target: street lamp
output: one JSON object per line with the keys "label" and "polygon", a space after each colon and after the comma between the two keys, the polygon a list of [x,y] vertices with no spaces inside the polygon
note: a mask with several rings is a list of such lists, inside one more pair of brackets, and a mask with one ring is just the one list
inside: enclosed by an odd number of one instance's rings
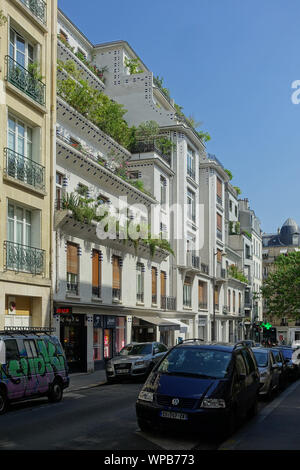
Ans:
{"label": "street lamp", "polygon": [[[212,337],[212,341],[215,341],[215,336],[216,338],[215,331],[215,295],[216,277],[216,268],[215,257],[218,253],[218,250],[216,253],[214,249],[213,252],[213,318]],[[223,251],[220,256],[224,256],[228,254],[227,253]]]}

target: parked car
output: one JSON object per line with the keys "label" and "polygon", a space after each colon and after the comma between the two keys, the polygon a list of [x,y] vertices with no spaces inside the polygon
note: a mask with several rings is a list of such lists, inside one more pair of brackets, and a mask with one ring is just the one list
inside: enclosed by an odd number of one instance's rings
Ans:
{"label": "parked car", "polygon": [[19,330],[6,330],[0,332],[0,365],[1,369],[0,378],[0,414],[3,414],[7,409],[9,403],[21,400],[36,398],[43,396],[47,396],[50,402],[57,402],[61,400],[63,396],[63,391],[69,384],[68,369],[64,352],[59,340],[56,336],[49,335],[49,331],[37,328],[27,329],[24,328]]}
{"label": "parked car", "polygon": [[292,381],[299,379],[300,375],[300,368],[298,362],[297,363],[293,362],[293,356],[295,352],[295,350],[291,347],[284,345],[286,346],[279,346],[280,350],[281,350],[284,357],[287,365],[288,377],[289,380]]}
{"label": "parked car", "polygon": [[273,347],[272,350],[274,354],[274,357],[276,361],[280,368],[281,374],[280,372],[279,385],[280,389],[282,390],[287,386],[289,378],[288,368],[286,359],[284,357],[281,349],[277,347]]}
{"label": "parked car", "polygon": [[280,383],[280,376],[281,372],[279,364],[277,364],[274,353],[271,348],[261,347],[259,348],[252,348],[258,367],[260,375],[260,385],[259,394],[268,398],[271,398],[274,392],[279,389]]}
{"label": "parked car", "polygon": [[138,396],[136,404],[136,412],[138,423],[142,431],[151,431],[161,427],[172,427],[177,426],[198,431],[209,429],[222,435],[233,432],[238,421],[247,414],[250,416],[256,414],[259,388],[259,373],[255,359],[250,348],[242,344],[203,343],[199,340],[186,340],[171,349],[152,371]]}
{"label": "parked car", "polygon": [[165,355],[168,349],[164,344],[156,342],[144,342],[142,343],[131,343],[122,348],[119,354],[106,362],[106,371],[107,381],[110,382],[126,378],[146,378],[155,364]]}

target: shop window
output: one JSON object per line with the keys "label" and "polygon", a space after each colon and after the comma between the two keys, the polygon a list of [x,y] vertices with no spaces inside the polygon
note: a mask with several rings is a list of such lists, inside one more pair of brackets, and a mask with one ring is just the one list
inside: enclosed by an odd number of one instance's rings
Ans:
{"label": "shop window", "polygon": [[94,328],[93,335],[93,360],[95,361],[102,360],[102,353],[101,349],[102,343],[101,339],[102,337],[102,329],[100,328]]}

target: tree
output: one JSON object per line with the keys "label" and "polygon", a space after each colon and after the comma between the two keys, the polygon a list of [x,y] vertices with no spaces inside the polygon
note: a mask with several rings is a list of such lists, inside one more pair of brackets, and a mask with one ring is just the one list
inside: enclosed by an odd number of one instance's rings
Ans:
{"label": "tree", "polygon": [[267,314],[282,317],[291,316],[298,317],[300,310],[300,252],[292,252],[287,254],[278,256],[274,264],[274,271],[269,274],[262,287],[261,292],[266,302],[267,308]]}

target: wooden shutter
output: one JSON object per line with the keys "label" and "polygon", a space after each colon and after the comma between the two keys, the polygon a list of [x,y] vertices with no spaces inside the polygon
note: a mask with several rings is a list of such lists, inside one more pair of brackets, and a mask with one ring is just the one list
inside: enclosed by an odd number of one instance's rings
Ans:
{"label": "wooden shutter", "polygon": [[120,289],[121,285],[121,275],[120,271],[121,271],[119,263],[119,257],[115,256],[114,255],[112,259],[113,269],[113,283],[112,288],[115,289]]}
{"label": "wooden shutter", "polygon": [[160,277],[161,285],[161,296],[165,296],[166,294],[166,281],[165,277],[166,275],[164,271],[161,271]]}
{"label": "wooden shutter", "polygon": [[218,195],[221,199],[222,197],[222,182],[217,176],[217,197]]}
{"label": "wooden shutter", "polygon": [[99,287],[101,284],[101,261],[100,252],[97,250],[93,250],[92,265],[92,286],[95,287]]}
{"label": "wooden shutter", "polygon": [[221,232],[222,230],[222,215],[221,215],[217,213],[217,227]]}
{"label": "wooden shutter", "polygon": [[200,281],[199,280],[198,287],[198,299],[199,303],[203,303],[204,301],[204,283]]}
{"label": "wooden shutter", "polygon": [[235,312],[235,308],[236,296],[235,291],[233,291],[233,312]]}
{"label": "wooden shutter", "polygon": [[78,246],[75,244],[67,242],[67,273],[76,274],[78,274]]}
{"label": "wooden shutter", "polygon": [[152,267],[152,294],[153,296],[157,294],[157,279],[156,272],[157,272],[155,267]]}
{"label": "wooden shutter", "polygon": [[222,263],[222,250],[218,249],[217,250],[217,262]]}
{"label": "wooden shutter", "polygon": [[219,291],[217,286],[215,286],[215,290],[214,295],[215,304],[217,304],[218,306],[219,302]]}
{"label": "wooden shutter", "polygon": [[231,293],[229,289],[228,291],[228,307],[230,311],[231,309]]}

